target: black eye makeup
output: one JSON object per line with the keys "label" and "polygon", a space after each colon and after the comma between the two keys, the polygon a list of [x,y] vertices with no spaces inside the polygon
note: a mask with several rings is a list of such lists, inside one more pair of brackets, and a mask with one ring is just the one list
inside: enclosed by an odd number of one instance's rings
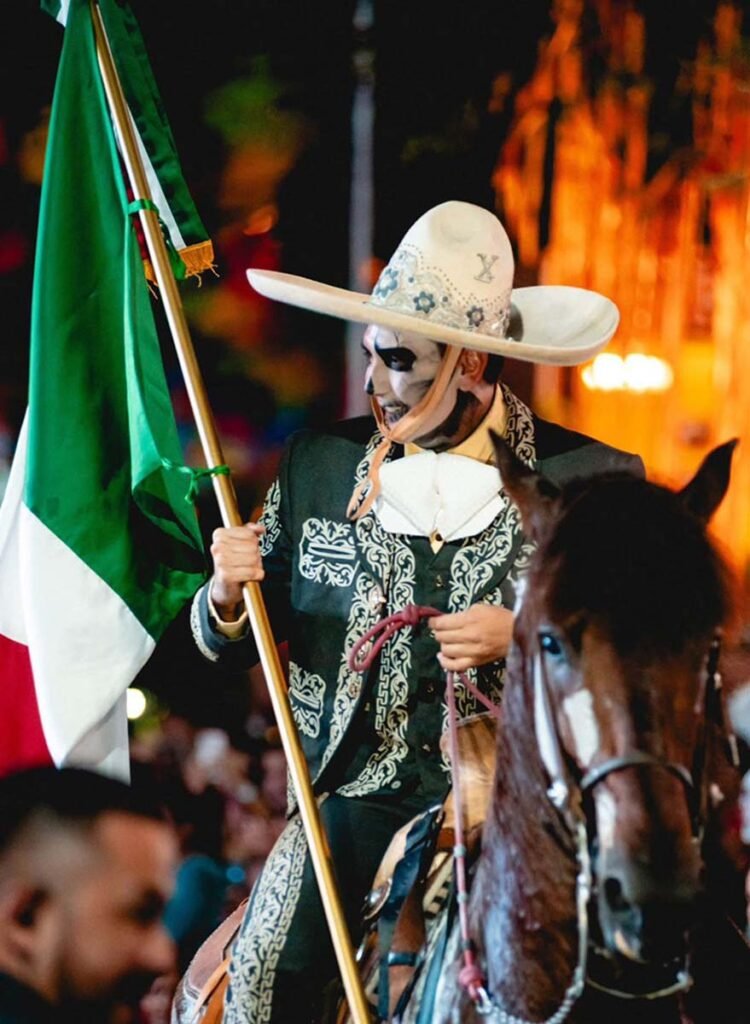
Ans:
{"label": "black eye makeup", "polygon": [[374,347],[376,352],[388,369],[401,372],[411,371],[417,356],[410,349],[402,347],[386,348],[381,349],[376,343]]}

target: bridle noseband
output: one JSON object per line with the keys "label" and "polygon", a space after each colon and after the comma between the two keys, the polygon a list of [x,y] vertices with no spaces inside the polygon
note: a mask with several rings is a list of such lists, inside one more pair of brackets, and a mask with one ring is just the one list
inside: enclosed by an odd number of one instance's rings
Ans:
{"label": "bridle noseband", "polygon": [[587,794],[610,775],[629,768],[643,766],[660,768],[677,777],[685,788],[691,811],[693,836],[697,841],[702,842],[709,800],[708,783],[705,770],[708,741],[708,731],[712,724],[717,725],[726,743],[730,764],[739,769],[740,762],[736,739],[728,724],[721,695],[722,682],[718,667],[721,639],[719,632],[713,637],[705,662],[705,676],[702,715],[700,721],[700,731],[694,753],[692,770],[681,764],[638,750],[610,758],[587,770],[578,783],[581,794]]}
{"label": "bridle noseband", "polygon": [[645,765],[662,768],[674,775],[683,783],[689,792],[694,791],[694,782],[691,772],[681,764],[670,762],[656,756],[637,750],[631,753],[611,758],[599,764],[585,773],[578,784],[582,794],[591,790],[611,774],[618,772],[627,768]]}

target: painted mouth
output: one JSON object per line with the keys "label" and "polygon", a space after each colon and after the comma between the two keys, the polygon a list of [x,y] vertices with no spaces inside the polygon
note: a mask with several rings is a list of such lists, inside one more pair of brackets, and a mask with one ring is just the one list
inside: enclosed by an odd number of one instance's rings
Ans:
{"label": "painted mouth", "polygon": [[387,421],[395,421],[401,418],[408,411],[407,407],[400,405],[381,405],[381,412]]}

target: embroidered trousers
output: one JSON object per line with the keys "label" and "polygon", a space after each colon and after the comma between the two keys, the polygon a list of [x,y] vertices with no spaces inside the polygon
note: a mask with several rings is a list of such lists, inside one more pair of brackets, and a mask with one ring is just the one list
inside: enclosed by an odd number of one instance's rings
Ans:
{"label": "embroidered trousers", "polygon": [[[225,1002],[225,1024],[317,1024],[322,1013],[324,989],[339,973],[301,821],[298,815],[291,819],[272,851],[255,886],[232,957],[229,987]],[[428,804],[416,794],[405,800],[373,797],[349,798],[334,794],[324,799],[319,812],[328,837],[346,920],[356,948],[362,933],[361,914],[364,900],[381,859],[394,833]]]}

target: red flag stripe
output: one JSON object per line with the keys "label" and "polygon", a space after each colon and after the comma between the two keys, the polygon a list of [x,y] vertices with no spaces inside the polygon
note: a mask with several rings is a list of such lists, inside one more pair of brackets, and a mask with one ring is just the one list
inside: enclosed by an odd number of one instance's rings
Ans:
{"label": "red flag stripe", "polygon": [[0,664],[3,670],[0,686],[0,776],[22,768],[53,763],[43,733],[36,696],[28,648],[0,634]]}

